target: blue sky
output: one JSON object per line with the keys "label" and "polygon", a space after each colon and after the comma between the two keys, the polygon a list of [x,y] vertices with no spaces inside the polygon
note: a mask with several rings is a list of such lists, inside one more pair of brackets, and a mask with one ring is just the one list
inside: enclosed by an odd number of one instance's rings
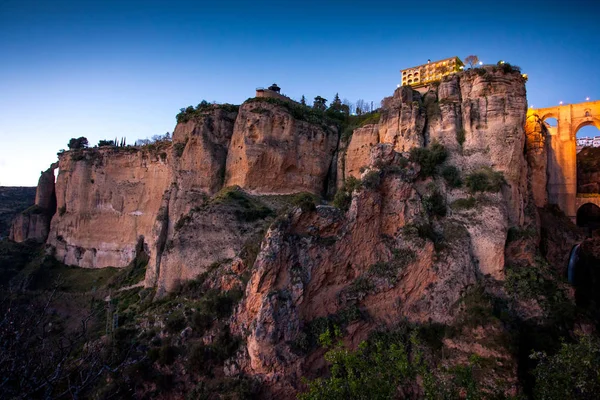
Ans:
{"label": "blue sky", "polygon": [[[501,59],[520,66],[529,76],[527,87],[529,104],[540,107],[600,98],[600,42],[597,23],[600,7],[598,0],[544,1],[363,1],[179,1],[126,1],[0,0],[0,185],[36,185],[40,170],[46,169],[71,137],[86,136],[93,145],[101,138],[127,137],[128,142],[173,130],[178,108],[197,104],[202,100],[239,103],[253,96],[255,88],[277,82],[285,93],[293,98],[322,96],[331,100],[336,92],[352,101],[360,98],[377,103],[391,94],[399,81],[399,70],[433,59],[476,54],[485,62],[494,63]],[[598,134],[593,126],[582,133]]]}

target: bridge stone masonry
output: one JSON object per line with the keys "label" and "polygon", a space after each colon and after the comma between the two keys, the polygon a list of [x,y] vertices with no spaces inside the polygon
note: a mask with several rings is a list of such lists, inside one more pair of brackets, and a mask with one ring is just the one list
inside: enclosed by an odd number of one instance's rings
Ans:
{"label": "bridge stone masonry", "polygon": [[[577,211],[582,205],[590,203],[600,205],[600,199],[577,197],[576,133],[584,126],[592,125],[600,129],[600,100],[575,104],[570,104],[538,109],[530,108],[527,115],[528,121],[527,131],[530,135],[534,125],[529,122],[531,118],[535,118],[546,133],[544,147],[547,155],[546,194],[548,203],[558,205],[563,211],[568,216],[575,222]],[[546,122],[549,118],[555,118],[557,122],[555,127]]]}

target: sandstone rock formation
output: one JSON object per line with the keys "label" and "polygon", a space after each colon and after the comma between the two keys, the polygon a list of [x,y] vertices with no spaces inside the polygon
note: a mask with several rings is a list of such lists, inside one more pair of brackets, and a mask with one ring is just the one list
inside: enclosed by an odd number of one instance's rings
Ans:
{"label": "sandstone rock formation", "polygon": [[149,234],[157,215],[161,202],[161,194],[170,186],[170,173],[167,159],[156,153],[134,149],[123,149],[102,148],[82,151],[66,152],[59,156],[59,172],[56,183],[57,213],[52,221],[48,244],[54,247],[56,258],[66,264],[89,268],[108,267],[123,267],[130,263],[135,256],[135,247],[141,237],[145,238],[146,244],[151,245],[153,239]]}
{"label": "sandstone rock formation", "polygon": [[260,101],[246,103],[240,107],[227,159],[227,166],[225,176],[225,186],[238,185],[256,194],[281,194],[301,192],[322,193],[326,190],[326,182],[338,141],[337,127],[324,124],[318,125],[305,120],[295,118],[285,107]]}
{"label": "sandstone rock formation", "polygon": [[15,217],[10,230],[9,239],[19,242],[30,240],[41,242],[45,242],[49,233],[51,219],[56,210],[55,180],[54,171],[57,167],[56,163],[51,165],[49,169],[43,172],[39,178],[34,205]]}

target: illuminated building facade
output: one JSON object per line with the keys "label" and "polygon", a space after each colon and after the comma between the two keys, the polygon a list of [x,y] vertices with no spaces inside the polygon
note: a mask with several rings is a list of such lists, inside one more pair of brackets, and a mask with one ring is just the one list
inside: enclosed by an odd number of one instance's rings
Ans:
{"label": "illuminated building facade", "polygon": [[426,64],[402,70],[401,71],[402,85],[407,85],[415,87],[425,86],[433,82],[441,80],[442,77],[460,71],[464,65],[462,61],[457,56],[433,62],[429,60]]}

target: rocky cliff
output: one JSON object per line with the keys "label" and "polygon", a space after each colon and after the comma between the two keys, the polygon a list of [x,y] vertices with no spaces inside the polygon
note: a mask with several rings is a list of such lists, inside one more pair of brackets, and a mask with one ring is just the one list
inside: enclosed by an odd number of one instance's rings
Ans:
{"label": "rocky cliff", "polygon": [[[105,148],[66,152],[59,157],[56,191],[57,207],[47,242],[61,262],[86,267],[126,266],[134,260],[141,243],[149,257],[144,284],[161,296],[198,277],[210,290],[244,289],[244,295],[227,324],[228,332],[243,339],[243,346],[225,363],[224,373],[229,376],[249,375],[262,381],[265,397],[290,398],[302,387],[300,377],[320,374],[324,365],[317,342],[324,320],[340,326],[343,343],[354,348],[376,330],[392,329],[400,323],[453,325],[463,320],[469,294],[490,291],[506,302],[509,298],[502,284],[514,278],[515,268],[528,268],[535,263],[539,218],[534,209],[545,205],[545,135],[539,121],[526,119],[526,96],[523,76],[515,70],[487,66],[451,76],[421,93],[403,86],[382,102],[379,121],[355,128],[349,138],[340,139],[344,118],[336,120],[294,103],[270,99],[251,99],[239,107],[207,106],[181,114],[172,141],[137,148]],[[460,326],[461,337],[446,337],[443,345],[451,350],[453,362],[463,360],[469,352],[492,358],[493,367],[515,377],[516,360],[503,345],[484,339],[503,335],[503,328],[498,320],[489,325]],[[330,187],[339,187],[333,200],[327,196]],[[564,250],[550,258],[562,261]],[[538,308],[526,315],[541,315]],[[508,232],[519,233],[516,240]]]}
{"label": "rocky cliff", "polygon": [[9,238],[14,241],[21,242],[31,240],[44,243],[48,237],[51,219],[56,210],[55,180],[54,171],[57,167],[57,164],[53,164],[48,170],[42,172],[38,182],[34,205],[16,216],[10,229]]}
{"label": "rocky cliff", "polygon": [[586,147],[581,150],[577,155],[577,193],[600,193],[600,148]]}

